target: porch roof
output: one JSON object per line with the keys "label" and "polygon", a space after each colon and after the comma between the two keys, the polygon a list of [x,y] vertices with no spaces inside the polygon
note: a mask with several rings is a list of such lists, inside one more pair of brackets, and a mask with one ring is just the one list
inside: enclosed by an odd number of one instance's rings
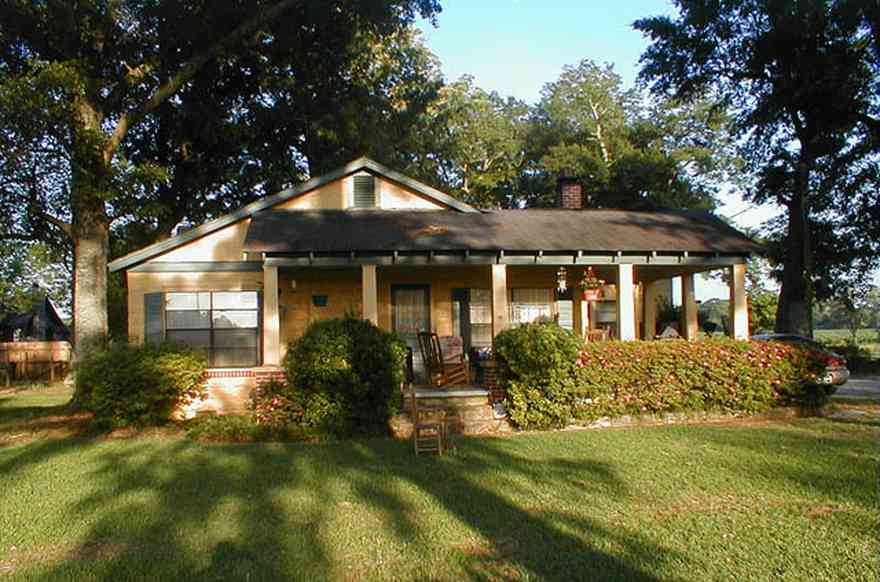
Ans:
{"label": "porch roof", "polygon": [[701,212],[665,211],[529,209],[525,210],[499,210],[476,213],[462,213],[445,211],[289,210],[266,210],[254,216],[248,231],[244,251],[277,255],[298,255],[304,253],[468,252],[521,253],[649,254],[654,253],[746,256],[761,252],[761,246],[714,215]]}

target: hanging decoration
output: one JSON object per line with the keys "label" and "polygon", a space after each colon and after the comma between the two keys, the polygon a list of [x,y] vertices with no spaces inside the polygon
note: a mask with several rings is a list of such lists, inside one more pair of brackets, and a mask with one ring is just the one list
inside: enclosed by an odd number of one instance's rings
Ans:
{"label": "hanging decoration", "polygon": [[557,289],[560,294],[564,294],[567,290],[567,271],[564,266],[560,266],[557,272]]}
{"label": "hanging decoration", "polygon": [[587,301],[598,301],[601,297],[602,287],[605,283],[605,281],[597,277],[593,271],[592,267],[588,267],[584,272],[583,276],[579,283],[579,287],[582,293],[583,299]]}

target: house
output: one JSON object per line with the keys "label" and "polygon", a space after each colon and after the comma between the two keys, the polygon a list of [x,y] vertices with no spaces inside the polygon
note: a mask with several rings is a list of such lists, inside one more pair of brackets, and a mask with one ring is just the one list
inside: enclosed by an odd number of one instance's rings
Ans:
{"label": "house", "polygon": [[0,320],[0,342],[13,342],[29,340],[34,341],[70,341],[70,330],[64,323],[50,299],[44,294],[41,300],[37,301],[33,310],[27,313],[8,314]]}
{"label": "house", "polygon": [[[711,269],[728,269],[731,276],[731,332],[737,339],[749,337],[744,280],[746,259],[760,248],[754,242],[711,214],[692,212],[641,212],[583,209],[580,187],[573,179],[561,183],[558,209],[480,210],[365,157],[336,170],[255,202],[225,216],[112,261],[110,270],[124,272],[127,287],[129,336],[139,341],[174,340],[204,349],[210,357],[214,406],[228,411],[240,407],[256,377],[277,373],[288,343],[302,334],[311,321],[354,313],[402,336],[418,353],[416,334],[422,329],[462,337],[467,349],[491,345],[492,337],[507,327],[548,317],[583,334],[600,328],[620,340],[652,339],[657,331],[658,299],[671,293],[670,279],[681,276],[686,338],[697,337],[697,311],[694,296],[694,274]],[[605,283],[600,301],[584,301],[575,287],[588,267]]]}

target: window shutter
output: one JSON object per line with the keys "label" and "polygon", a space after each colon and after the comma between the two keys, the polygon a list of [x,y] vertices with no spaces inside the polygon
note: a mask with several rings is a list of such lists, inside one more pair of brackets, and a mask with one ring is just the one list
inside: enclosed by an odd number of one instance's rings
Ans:
{"label": "window shutter", "polygon": [[148,293],[144,295],[144,339],[145,343],[161,343],[164,339],[164,293]]}
{"label": "window shutter", "polygon": [[367,175],[354,176],[354,191],[353,204],[355,208],[374,208],[376,205],[375,190],[375,180],[373,176]]}

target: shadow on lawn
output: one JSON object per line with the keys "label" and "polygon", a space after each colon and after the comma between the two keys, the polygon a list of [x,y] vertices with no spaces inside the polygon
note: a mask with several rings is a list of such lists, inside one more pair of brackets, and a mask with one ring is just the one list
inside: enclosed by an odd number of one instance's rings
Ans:
{"label": "shadow on lawn", "polygon": [[[547,490],[570,499],[570,507],[603,503],[628,495],[626,486],[606,464],[589,460],[560,458],[535,461],[520,453],[512,441],[468,439],[461,443],[458,457],[414,457],[409,444],[380,439],[345,442],[327,446],[279,445],[203,445],[182,441],[158,447],[142,440],[120,447],[71,439],[30,446],[1,466],[0,471],[17,471],[58,454],[83,455],[82,446],[104,447],[90,476],[94,493],[78,502],[69,518],[91,522],[88,536],[79,547],[33,573],[48,581],[60,578],[221,580],[345,579],[405,577],[416,568],[410,563],[386,566],[388,571],[375,570],[356,553],[370,553],[372,540],[364,541],[365,549],[341,547],[328,529],[331,518],[338,520],[350,498],[380,514],[384,529],[375,533],[416,547],[408,556],[431,556],[450,571],[431,572],[430,578],[506,579],[528,577],[550,580],[592,579],[652,581],[668,560],[675,559],[679,566],[687,561],[623,528],[615,529],[558,509],[559,505],[545,498]],[[435,534],[435,525],[421,515],[426,504],[438,506],[475,535],[457,544]],[[208,530],[208,518],[221,511],[235,516],[227,531]],[[289,498],[308,498],[305,512],[290,511]],[[88,557],[104,546],[100,561]],[[617,556],[601,549],[614,547]]]}

